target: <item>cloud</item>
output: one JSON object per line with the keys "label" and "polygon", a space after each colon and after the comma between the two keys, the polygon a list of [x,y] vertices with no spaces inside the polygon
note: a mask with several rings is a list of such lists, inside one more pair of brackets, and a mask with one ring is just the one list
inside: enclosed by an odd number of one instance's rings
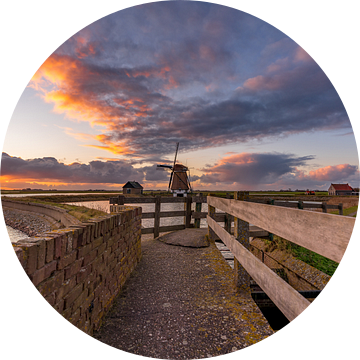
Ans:
{"label": "cloud", "polygon": [[162,168],[158,168],[157,165],[152,165],[154,166],[147,166],[142,168],[142,169],[146,174],[145,180],[148,181],[162,181],[164,182],[169,181],[170,173]]}
{"label": "cloud", "polygon": [[201,177],[201,182],[205,183],[240,184],[248,186],[255,184],[270,184],[274,183],[283,175],[291,172],[298,166],[304,165],[315,157],[311,156],[295,157],[294,155],[275,153],[242,153],[224,157],[214,166],[201,169],[206,174]]}
{"label": "cloud", "polygon": [[240,154],[232,154],[221,159],[215,164],[201,169],[204,175],[196,178],[197,185],[205,187],[210,185],[230,187],[231,188],[264,189],[297,188],[317,188],[327,189],[331,183],[352,183],[354,187],[358,187],[359,181],[359,171],[357,166],[346,164],[322,167],[308,172],[301,170],[301,167],[308,165],[310,161],[314,159],[312,155],[299,157],[292,154],[272,153],[242,153]]}
{"label": "cloud", "polygon": [[357,166],[346,164],[340,164],[342,165],[328,166],[312,171],[310,171],[308,177],[313,180],[320,181],[331,181],[335,183],[338,181],[344,180],[356,174],[358,170]]}
{"label": "cloud", "polygon": [[[239,188],[255,189],[306,188],[312,188],[327,189],[331,183],[350,183],[354,187],[359,187],[359,171],[357,166],[346,164],[322,167],[308,172],[300,169],[315,158],[311,155],[299,157],[292,154],[274,153],[232,153],[220,159],[215,165],[209,165],[199,170],[204,174],[191,176],[191,181],[196,188],[218,187],[234,189]],[[159,170],[156,165],[138,167],[142,161],[131,161],[111,159],[104,161],[95,160],[85,164],[77,163],[65,164],[52,157],[47,157],[25,160],[21,158],[2,153],[1,170],[1,183],[3,188],[35,187],[40,188],[55,186],[59,188],[109,188],[121,186],[131,179],[142,183],[145,188],[166,187],[169,179],[169,172]],[[162,159],[154,159],[158,164]]]}
{"label": "cloud", "polygon": [[54,182],[61,182],[69,184],[93,184],[124,184],[130,180],[135,180],[141,182],[144,180],[144,170],[135,168],[125,160],[109,161],[92,161],[88,164],[74,163],[67,165],[58,161],[57,159],[50,157],[24,160],[18,157],[13,157],[3,152],[1,164],[1,177],[5,179],[9,182],[29,181],[40,181],[49,183]]}
{"label": "cloud", "polygon": [[[103,129],[95,138],[98,144],[88,145],[116,154],[143,157],[172,153],[175,142],[180,141],[183,150],[193,150],[249,140],[283,136],[295,133],[350,128],[350,123],[341,100],[327,77],[306,52],[290,39],[273,27],[242,12],[211,4],[187,2],[166,2],[146,4],[115,13],[96,22],[76,34],[47,59],[28,85],[40,93],[45,101],[53,105],[53,110],[69,119],[88,122],[92,126],[98,125]],[[69,136],[80,136],[68,131]]]}

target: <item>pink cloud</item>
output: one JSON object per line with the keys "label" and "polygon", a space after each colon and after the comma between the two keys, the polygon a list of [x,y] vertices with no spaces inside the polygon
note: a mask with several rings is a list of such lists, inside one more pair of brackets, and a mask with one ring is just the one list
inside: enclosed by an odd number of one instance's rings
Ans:
{"label": "pink cloud", "polygon": [[310,61],[313,59],[309,55],[304,49],[299,46],[299,47],[296,48],[294,56],[294,61],[297,62],[303,61],[304,62]]}
{"label": "pink cloud", "polygon": [[326,181],[334,181],[337,179],[344,179],[352,175],[357,171],[357,167],[352,165],[346,164],[339,164],[341,165],[329,166],[324,167],[313,171],[310,171],[308,177],[313,180]]}

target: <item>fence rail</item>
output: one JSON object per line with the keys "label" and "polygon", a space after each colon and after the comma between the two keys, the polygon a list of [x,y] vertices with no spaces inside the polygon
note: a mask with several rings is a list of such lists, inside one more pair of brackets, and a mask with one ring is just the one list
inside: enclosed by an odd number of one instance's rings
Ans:
{"label": "fence rail", "polygon": [[[154,227],[148,228],[142,228],[142,234],[149,234],[153,233],[156,238],[161,232],[174,231],[184,229],[188,227],[200,228],[200,223],[201,219],[206,219],[208,213],[202,211],[202,204],[207,203],[207,197],[201,194],[187,197],[163,197],[159,196],[151,197],[129,197],[122,195],[110,198],[109,202],[111,206],[120,206],[125,204],[155,204],[155,211],[142,213],[142,219],[154,219]],[[259,203],[270,203],[276,206],[305,209],[308,208],[321,208],[325,213],[330,209],[337,209],[342,216],[343,211],[342,204],[336,205],[327,205],[326,203],[318,204],[311,204],[300,202],[291,202],[272,200],[256,200],[251,199],[250,202]],[[184,224],[178,225],[160,226],[160,218],[179,217],[184,217]],[[218,222],[224,222],[229,228],[234,221],[234,216],[223,213],[216,213],[213,218]],[[161,204],[168,203],[184,203],[184,210],[180,211],[161,211]],[[252,237],[266,237],[270,235],[267,231],[253,226],[250,231]],[[191,203],[195,203],[195,211],[191,209]],[[113,207],[113,212],[116,212],[116,207]],[[228,198],[234,197],[228,194]],[[194,219],[193,224],[190,220]]]}
{"label": "fence rail", "polygon": [[[158,237],[160,233],[164,232],[180,230],[193,227],[200,228],[200,219],[206,218],[207,214],[206,212],[201,212],[202,204],[207,202],[207,197],[201,195],[192,197],[165,197],[157,196],[148,198],[146,197],[126,197],[121,195],[110,199],[110,212],[117,212],[117,206],[122,206],[125,204],[144,204],[155,203],[155,211],[142,213],[142,219],[154,219],[154,226],[149,228],[141,228],[141,234],[154,234],[154,238]],[[169,218],[171,217],[184,217],[184,224],[176,225],[160,226],[160,218]],[[161,211],[161,204],[165,203],[184,203],[184,210],[172,211]],[[191,209],[192,201],[196,204],[195,212]],[[218,222],[223,220],[220,215]],[[194,223],[191,223],[191,219],[194,219]]]}
{"label": "fence rail", "polygon": [[[213,231],[223,241],[233,254],[235,258],[290,321],[300,314],[310,303],[294,289],[263,263],[246,248],[246,243],[241,245],[239,238],[244,243],[244,232],[246,235],[246,224],[251,223],[261,228],[338,262],[341,260],[351,235],[355,221],[353,218],[309,211],[273,205],[213,197],[209,196],[207,200],[208,206],[208,214],[207,219],[210,237]],[[241,223],[243,233],[237,238],[219,225],[213,218],[216,208],[234,216],[237,223]]]}

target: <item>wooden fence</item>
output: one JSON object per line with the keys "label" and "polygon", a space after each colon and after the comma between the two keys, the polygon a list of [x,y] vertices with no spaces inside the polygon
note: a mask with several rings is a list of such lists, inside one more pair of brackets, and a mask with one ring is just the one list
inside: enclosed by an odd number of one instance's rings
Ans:
{"label": "wooden fence", "polygon": [[[122,206],[125,204],[140,204],[155,203],[155,212],[142,212],[142,219],[154,219],[154,227],[146,228],[142,228],[142,234],[154,234],[154,238],[158,237],[160,233],[165,232],[179,230],[192,227],[200,228],[200,218],[206,218],[207,214],[206,212],[202,212],[202,204],[207,202],[207,197],[201,195],[192,197],[161,197],[160,195],[153,197],[126,197],[121,195],[114,198],[110,198],[110,206],[111,204],[110,212],[116,212],[116,206]],[[164,226],[160,226],[160,218],[164,218],[167,217],[184,217],[184,224]],[[161,204],[165,203],[184,203],[184,210],[180,211],[161,211]],[[221,215],[216,218],[217,221],[224,221],[224,214]],[[192,202],[195,202],[195,212],[191,208]],[[191,219],[194,219],[194,223],[191,223]]]}
{"label": "wooden fence", "polygon": [[[160,233],[179,230],[187,228],[200,228],[200,223],[201,219],[206,219],[208,213],[202,211],[202,204],[207,203],[207,197],[200,193],[196,196],[180,197],[163,197],[159,195],[154,197],[129,197],[121,195],[110,198],[110,205],[113,207],[111,212],[116,212],[116,206],[121,206],[125,204],[144,204],[155,203],[155,210],[152,212],[142,212],[142,219],[154,219],[154,227],[142,228],[142,234],[149,234],[153,233],[155,239]],[[343,213],[343,205],[327,205],[326,203],[318,204],[303,203],[302,201],[294,202],[271,200],[261,200],[251,199],[250,202],[273,204],[271,205],[302,209],[321,209],[325,213],[330,209],[334,209],[338,210],[341,216]],[[214,215],[215,222],[225,222],[225,228],[230,229],[235,217],[230,214],[218,213]],[[168,218],[171,217],[184,217],[184,223],[178,225],[160,226],[160,218]],[[161,211],[161,204],[166,203],[184,203],[184,210],[180,211]],[[251,237],[265,237],[272,236],[269,232],[256,226],[250,227]],[[234,196],[228,193],[226,197],[230,199]],[[195,211],[192,210],[192,203],[195,203]]]}
{"label": "wooden fence", "polygon": [[[208,206],[208,214],[207,219],[210,238],[214,232],[226,245],[234,255],[234,257],[290,321],[300,314],[311,303],[306,299],[251,253],[244,242],[244,235],[250,237],[245,225],[250,223],[261,228],[335,261],[340,262],[349,241],[355,222],[355,218],[278,206],[258,203],[213,197],[208,196],[207,200]],[[216,208],[234,216],[235,222],[241,224],[242,228],[240,233],[235,227],[235,236],[231,235],[228,230],[221,227],[214,219]]]}

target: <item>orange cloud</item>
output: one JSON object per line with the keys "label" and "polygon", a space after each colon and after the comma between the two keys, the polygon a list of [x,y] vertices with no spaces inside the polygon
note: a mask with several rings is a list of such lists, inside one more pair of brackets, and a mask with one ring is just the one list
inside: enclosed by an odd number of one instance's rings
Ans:
{"label": "orange cloud", "polygon": [[232,154],[221,159],[218,164],[217,166],[221,166],[229,163],[238,165],[249,164],[254,162],[255,160],[253,154],[249,153],[241,153],[239,154]]}
{"label": "orange cloud", "polygon": [[[161,102],[161,96],[153,95],[143,83],[142,79],[133,81],[140,75],[147,77],[152,76],[165,80],[165,89],[179,86],[170,73],[171,68],[166,64],[160,68],[153,67],[146,70],[116,70],[105,68],[95,68],[76,58],[65,55],[53,53],[44,63],[33,77],[29,86],[39,91],[44,100],[48,103],[53,104],[53,111],[60,114],[64,114],[67,118],[88,122],[91,126],[98,125],[103,126],[109,131],[130,131],[141,126],[141,119],[150,116],[153,110],[150,101]],[[119,154],[119,147],[116,143],[112,145],[108,142],[98,148],[106,149],[113,153]],[[86,38],[80,36],[74,40],[79,48],[89,44]],[[120,147],[122,153],[134,153],[127,145]],[[72,136],[78,138],[79,134],[67,133]],[[99,136],[96,140],[103,142],[103,138]],[[85,134],[81,134],[81,139],[85,138]],[[91,47],[88,47],[91,54]]]}
{"label": "orange cloud", "polygon": [[134,151],[127,147],[125,143],[114,142],[108,135],[102,134],[100,134],[93,137],[100,142],[106,144],[104,145],[87,145],[87,146],[103,150],[106,150],[112,153],[117,155],[130,154],[134,154]]}
{"label": "orange cloud", "polygon": [[356,170],[356,167],[348,164],[339,164],[341,165],[329,166],[328,166],[314,170],[309,172],[309,178],[316,180],[323,181],[329,181],[333,179],[345,178],[348,176],[353,175]]}

